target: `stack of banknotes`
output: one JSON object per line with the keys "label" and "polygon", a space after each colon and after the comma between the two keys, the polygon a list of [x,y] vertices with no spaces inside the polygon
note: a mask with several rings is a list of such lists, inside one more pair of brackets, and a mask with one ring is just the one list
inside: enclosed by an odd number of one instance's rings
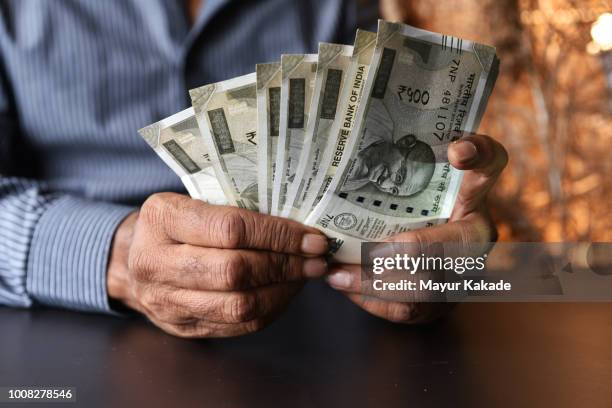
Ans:
{"label": "stack of banknotes", "polygon": [[278,62],[257,64],[255,73],[189,90],[193,107],[140,130],[141,135],[167,165],[180,177],[191,196],[215,204],[230,205],[296,220],[320,229],[333,240],[334,257],[341,262],[360,262],[360,242],[382,240],[391,235],[444,222],[450,216],[463,174],[448,164],[447,146],[464,133],[476,131],[495,83],[500,62],[493,47],[404,25],[380,20],[377,34],[358,29],[354,46],[326,43],[319,44],[318,54],[283,54]]}

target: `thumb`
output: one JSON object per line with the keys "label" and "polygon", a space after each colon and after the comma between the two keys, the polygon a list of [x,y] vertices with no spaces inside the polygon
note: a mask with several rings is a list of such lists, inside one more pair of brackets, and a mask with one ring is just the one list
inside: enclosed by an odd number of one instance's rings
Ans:
{"label": "thumb", "polygon": [[508,155],[504,147],[498,142],[489,136],[476,134],[468,134],[450,145],[448,149],[448,156],[450,164],[460,170],[465,170],[463,181],[457,199],[456,211],[460,211],[459,218],[478,209],[497,180],[508,162]]}

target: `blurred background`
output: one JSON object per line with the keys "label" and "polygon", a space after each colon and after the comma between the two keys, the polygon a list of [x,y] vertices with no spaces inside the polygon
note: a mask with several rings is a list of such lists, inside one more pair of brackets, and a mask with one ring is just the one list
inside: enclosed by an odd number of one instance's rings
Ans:
{"label": "blurred background", "polygon": [[500,231],[500,241],[612,241],[612,48],[612,1],[603,0],[381,0],[383,18],[390,20],[398,20],[427,29],[497,46],[501,62],[500,74],[480,131],[499,139],[509,151],[510,162],[493,194],[491,206]]}

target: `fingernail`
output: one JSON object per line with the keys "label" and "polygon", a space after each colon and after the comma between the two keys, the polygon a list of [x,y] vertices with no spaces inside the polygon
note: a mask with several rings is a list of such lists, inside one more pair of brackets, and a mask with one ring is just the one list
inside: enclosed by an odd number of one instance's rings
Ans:
{"label": "fingernail", "polygon": [[315,278],[323,276],[327,271],[327,262],[322,258],[309,258],[304,261],[302,268],[303,275],[308,278]]}
{"label": "fingernail", "polygon": [[333,287],[337,289],[349,289],[352,285],[353,279],[353,275],[346,271],[339,271],[326,277],[327,282]]}
{"label": "fingernail", "polygon": [[327,253],[328,249],[328,242],[327,238],[323,235],[317,234],[305,234],[302,239],[301,248],[302,252],[306,254],[317,255],[322,255]]}
{"label": "fingernail", "polygon": [[460,163],[468,163],[476,158],[478,152],[476,146],[472,142],[465,140],[460,140],[455,143],[454,150],[456,157]]}
{"label": "fingernail", "polygon": [[371,258],[382,258],[393,257],[398,253],[396,247],[395,243],[390,242],[388,243],[379,243],[371,250],[370,250],[369,254]]}

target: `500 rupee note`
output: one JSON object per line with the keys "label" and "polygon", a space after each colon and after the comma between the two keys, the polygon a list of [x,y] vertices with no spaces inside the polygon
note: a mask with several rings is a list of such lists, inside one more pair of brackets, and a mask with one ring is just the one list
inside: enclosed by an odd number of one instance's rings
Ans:
{"label": "500 rupee note", "polygon": [[405,231],[443,222],[450,216],[460,184],[462,173],[449,165],[447,157],[447,146],[465,131],[476,131],[497,75],[498,60],[492,47],[395,23],[380,21],[376,45],[362,100],[357,113],[358,122],[352,130],[339,168],[326,193],[305,222],[317,227],[336,240],[335,257],[338,261],[359,263],[361,242],[380,240]]}
{"label": "500 rupee note", "polygon": [[322,138],[316,137],[316,148],[310,174],[304,184],[304,188],[302,194],[303,200],[296,218],[301,221],[305,220],[316,204],[322,197],[335,175],[341,161],[348,138],[355,122],[357,110],[361,99],[362,92],[367,76],[376,41],[376,33],[358,30],[353,51],[346,74],[346,81],[343,85],[338,103],[337,117],[329,127],[320,128],[317,133],[321,132]]}
{"label": "500 rupee note", "polygon": [[330,130],[337,117],[337,108],[341,90],[346,82],[346,72],[349,66],[353,47],[345,45],[325,43],[319,43],[319,49],[316,76],[312,100],[310,105],[309,118],[305,134],[303,146],[297,166],[295,178],[290,185],[287,195],[287,199],[281,215],[288,218],[297,219],[305,194],[312,187],[312,182],[320,168],[322,148],[327,144]]}
{"label": "500 rupee note", "polygon": [[260,212],[269,214],[272,206],[272,191],[275,172],[277,147],[279,135],[281,86],[281,65],[278,61],[273,63],[257,64],[256,68],[257,84],[257,102],[258,154],[258,174],[259,206]]}
{"label": "500 rupee note", "polygon": [[198,124],[209,152],[216,175],[230,203],[236,207],[258,210],[257,161],[257,117],[256,94],[256,77],[253,73],[244,76],[190,90],[190,93]]}
{"label": "500 rupee note", "polygon": [[317,63],[317,54],[293,54],[289,55],[282,55],[281,60],[282,81],[281,90],[280,133],[278,141],[271,215],[279,215],[285,206],[289,185],[294,181],[298,164],[304,141],[305,132],[309,118],[308,112],[312,97]]}
{"label": "500 rupee note", "polygon": [[192,198],[203,200],[215,204],[226,205],[227,200],[219,183],[216,178],[207,149],[198,127],[193,108],[189,108],[139,130],[140,135],[153,149],[157,154],[177,175],[181,180]]}

